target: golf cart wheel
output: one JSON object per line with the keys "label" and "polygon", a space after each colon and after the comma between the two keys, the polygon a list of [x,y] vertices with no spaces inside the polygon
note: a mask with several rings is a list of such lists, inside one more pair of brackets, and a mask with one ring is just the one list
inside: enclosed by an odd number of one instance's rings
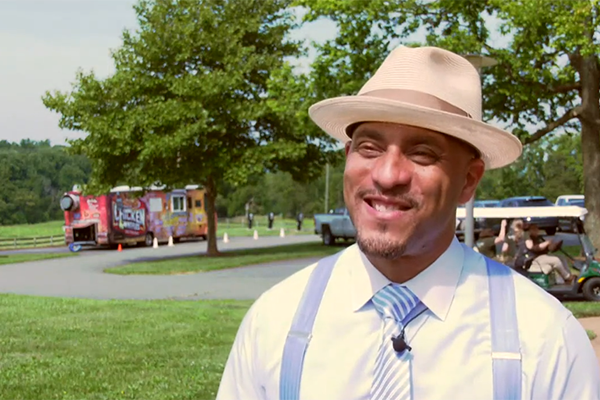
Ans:
{"label": "golf cart wheel", "polygon": [[600,277],[593,277],[586,280],[583,285],[582,292],[585,299],[591,301],[600,301]]}
{"label": "golf cart wheel", "polygon": [[332,234],[330,230],[329,226],[325,226],[321,229],[323,230],[322,236],[323,242],[324,245],[331,246],[335,243],[335,238]]}
{"label": "golf cart wheel", "polygon": [[545,233],[550,236],[554,236],[556,233],[556,228],[548,228],[544,230],[547,232]]}

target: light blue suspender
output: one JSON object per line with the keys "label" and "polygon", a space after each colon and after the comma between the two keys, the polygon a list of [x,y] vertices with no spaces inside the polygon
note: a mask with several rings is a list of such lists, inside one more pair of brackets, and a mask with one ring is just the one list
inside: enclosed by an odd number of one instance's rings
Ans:
{"label": "light blue suspender", "polygon": [[493,381],[494,395],[494,400],[521,400],[521,383],[522,375],[520,345],[517,322],[514,283],[510,268],[486,257],[486,263],[489,281],[492,354]]}
{"label": "light blue suspender", "polygon": [[299,399],[299,392],[305,352],[311,337],[312,328],[324,292],[336,261],[341,252],[320,260],[312,272],[298,307],[285,343],[281,368],[280,387],[280,400],[295,400]]}
{"label": "light blue suspender", "polygon": [[[493,382],[494,400],[521,400],[521,367],[520,344],[518,334],[514,285],[510,269],[506,266],[485,257],[489,281],[492,351]],[[281,368],[280,385],[280,400],[298,400],[305,353],[311,337],[312,328],[326,287],[340,252],[319,261],[311,274],[295,315],[285,343]]]}

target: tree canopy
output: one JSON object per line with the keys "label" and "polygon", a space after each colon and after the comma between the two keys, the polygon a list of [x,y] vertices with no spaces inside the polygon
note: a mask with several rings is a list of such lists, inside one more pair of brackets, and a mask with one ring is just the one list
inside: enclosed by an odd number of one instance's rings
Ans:
{"label": "tree canopy", "polygon": [[[584,192],[589,215],[585,224],[596,246],[600,248],[600,114],[599,100],[600,80],[598,28],[599,22],[598,1],[560,0],[434,0],[374,0],[367,2],[356,0],[299,0],[299,4],[307,9],[306,22],[328,17],[336,23],[339,33],[335,39],[316,45],[318,55],[313,65],[315,92],[324,97],[355,93],[372,74],[392,47],[402,43],[408,45],[435,45],[462,54],[480,54],[490,56],[499,61],[496,66],[484,70],[484,114],[487,119],[515,133],[525,145],[533,144],[548,136],[566,133],[581,133],[581,151],[584,169]],[[543,151],[542,147],[527,150],[526,156],[540,161]],[[492,176],[508,179],[498,183],[503,186],[513,185],[511,174],[499,172]],[[528,172],[524,170],[518,173],[523,177]]]}
{"label": "tree canopy", "polygon": [[49,141],[36,142],[29,140],[23,140],[19,143],[10,143],[6,141],[0,141],[0,202],[0,225],[29,224],[54,220],[62,219],[63,213],[59,206],[59,200],[64,192],[71,189],[74,184],[86,184],[91,171],[91,166],[88,160],[83,156],[68,155],[63,146],[51,146]]}
{"label": "tree canopy", "polygon": [[289,0],[142,0],[135,6],[139,27],[136,32],[124,31],[122,46],[113,53],[116,73],[103,80],[92,73],[79,72],[71,93],[49,92],[42,98],[46,107],[60,114],[60,127],[87,132],[86,138],[70,141],[73,152],[87,155],[93,166],[91,180],[86,190],[93,193],[105,191],[118,183],[146,187],[158,182],[170,187],[192,183],[202,184],[207,192],[208,254],[217,254],[214,216],[217,193],[224,184],[241,185],[251,177],[266,171],[288,171],[298,180],[309,179],[320,171],[315,167],[328,157],[326,151],[333,143],[307,123],[306,107],[301,107],[311,96],[310,87],[303,84],[302,77],[296,78],[286,60],[302,54],[301,44],[289,39],[289,34],[295,26]]}

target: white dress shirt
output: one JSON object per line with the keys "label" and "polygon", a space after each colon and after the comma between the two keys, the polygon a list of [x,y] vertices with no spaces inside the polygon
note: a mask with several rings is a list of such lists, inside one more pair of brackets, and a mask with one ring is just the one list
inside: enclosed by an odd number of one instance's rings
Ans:
{"label": "white dress shirt", "polygon": [[[455,239],[444,254],[428,268],[405,284],[430,309],[410,323],[406,329],[406,340],[412,348],[412,386],[415,400],[459,399],[474,400],[493,400],[488,280],[484,258]],[[355,244],[343,251],[336,264],[325,292],[313,328],[313,335],[306,353],[299,397],[304,400],[345,400],[368,399],[383,326],[382,320],[370,301],[371,297],[389,282],[367,259]],[[585,331],[571,313],[560,302],[523,276],[514,271],[517,314],[522,354],[522,399],[551,399],[600,400],[600,374],[598,361]],[[240,326],[223,374],[216,400],[278,400],[282,352],[288,331],[311,272],[317,264],[313,264],[282,281],[264,293],[251,307]]]}

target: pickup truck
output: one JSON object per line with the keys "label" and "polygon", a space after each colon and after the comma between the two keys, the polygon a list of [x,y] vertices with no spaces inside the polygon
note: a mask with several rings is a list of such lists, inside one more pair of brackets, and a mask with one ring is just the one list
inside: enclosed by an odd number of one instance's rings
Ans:
{"label": "pickup truck", "polygon": [[346,208],[338,208],[340,209],[333,210],[326,214],[314,214],[314,220],[315,234],[322,235],[323,244],[330,246],[335,244],[336,239],[341,238],[346,239],[354,239],[356,235],[356,230],[351,220]]}

